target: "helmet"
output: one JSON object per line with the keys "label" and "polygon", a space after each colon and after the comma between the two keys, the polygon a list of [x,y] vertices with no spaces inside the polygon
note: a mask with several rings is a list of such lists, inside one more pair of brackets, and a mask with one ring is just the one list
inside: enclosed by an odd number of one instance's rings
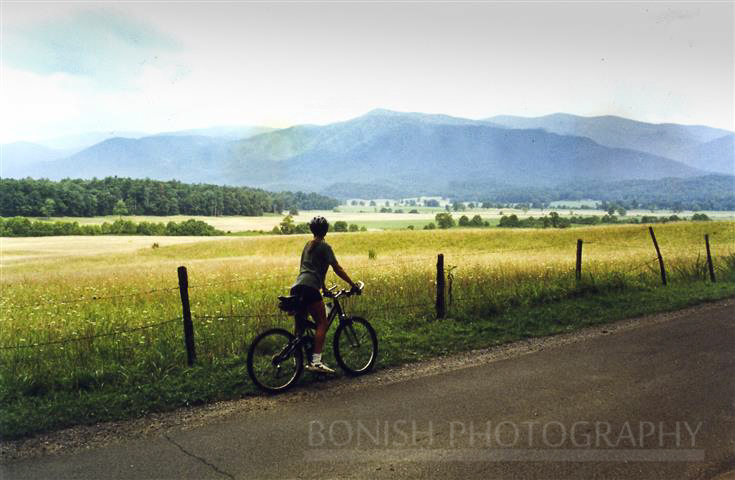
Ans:
{"label": "helmet", "polygon": [[329,224],[325,217],[320,216],[316,216],[308,224],[311,231],[314,235],[321,237],[325,236],[329,228]]}

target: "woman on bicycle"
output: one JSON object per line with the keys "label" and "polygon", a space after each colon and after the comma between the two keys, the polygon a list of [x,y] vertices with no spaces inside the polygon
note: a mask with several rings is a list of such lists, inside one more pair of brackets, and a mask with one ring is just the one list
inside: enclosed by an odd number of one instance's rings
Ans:
{"label": "woman on bicycle", "polygon": [[316,330],[312,358],[307,360],[306,370],[323,373],[334,373],[334,370],[323,363],[321,357],[327,329],[327,315],[320,289],[326,290],[324,282],[329,266],[332,266],[334,273],[350,285],[353,290],[358,288],[338,262],[331,247],[323,240],[329,228],[328,222],[324,217],[316,216],[309,223],[309,227],[314,236],[305,246],[301,254],[300,271],[296,281],[291,290],[291,295],[299,296],[299,304],[305,307],[317,325]]}

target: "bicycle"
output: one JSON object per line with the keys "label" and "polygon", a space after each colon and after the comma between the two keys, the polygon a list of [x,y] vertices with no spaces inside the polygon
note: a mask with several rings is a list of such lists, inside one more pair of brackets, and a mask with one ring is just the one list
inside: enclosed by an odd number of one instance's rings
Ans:
{"label": "bicycle", "polygon": [[[269,393],[279,393],[285,391],[297,383],[304,370],[304,356],[310,360],[313,349],[316,324],[308,318],[308,314],[295,296],[279,296],[279,308],[294,317],[295,325],[294,334],[282,328],[274,328],[266,331],[257,336],[249,347],[247,358],[248,374],[255,385]],[[341,290],[334,293],[336,286],[331,287],[324,295],[332,301],[327,304],[327,332],[336,318],[340,320],[333,338],[333,350],[338,365],[347,375],[354,376],[362,375],[371,371],[377,359],[378,347],[377,336],[374,329],[368,321],[361,317],[345,315],[339,300],[362,292],[365,283],[359,281],[357,291]]]}

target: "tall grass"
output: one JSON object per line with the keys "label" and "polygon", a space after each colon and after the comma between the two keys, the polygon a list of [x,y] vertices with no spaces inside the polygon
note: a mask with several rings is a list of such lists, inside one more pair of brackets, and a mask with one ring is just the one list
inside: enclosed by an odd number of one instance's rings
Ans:
{"label": "tall grass", "polygon": [[[142,250],[135,253],[52,259],[11,265],[2,271],[0,313],[0,404],[28,403],[59,395],[98,391],[125,392],[167,382],[186,382],[185,356],[176,266],[187,265],[199,368],[209,372],[231,369],[244,390],[249,389],[242,368],[243,355],[252,336],[273,324],[290,328],[291,319],[277,313],[275,297],[286,292],[297,272],[299,254],[307,236],[275,236],[209,241]],[[350,275],[367,283],[365,294],[347,302],[347,309],[373,320],[382,338],[389,338],[391,333],[425,326],[433,317],[436,253],[444,253],[446,266],[452,268],[450,316],[460,321],[465,318],[488,318],[515,307],[544,304],[601,292],[652,287],[660,282],[655,253],[645,226],[614,226],[559,230],[448,230],[331,234],[327,238]],[[667,224],[655,227],[672,283],[705,282],[703,233],[710,234],[718,279],[735,282],[735,223],[729,222]],[[576,238],[584,239],[583,282],[574,281]],[[155,388],[150,395],[164,395]]]}

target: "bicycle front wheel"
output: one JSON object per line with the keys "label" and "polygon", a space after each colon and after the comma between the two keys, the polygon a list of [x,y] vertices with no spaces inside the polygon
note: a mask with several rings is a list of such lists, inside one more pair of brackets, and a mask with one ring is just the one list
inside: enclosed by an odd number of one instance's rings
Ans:
{"label": "bicycle front wheel", "polygon": [[353,376],[365,374],[371,370],[376,362],[378,351],[378,345],[377,336],[373,328],[368,321],[360,317],[351,317],[340,323],[334,335],[333,344],[335,357],[341,369],[346,373]]}
{"label": "bicycle front wheel", "polygon": [[267,331],[257,336],[250,346],[247,358],[247,367],[249,375],[254,384],[262,390],[271,393],[279,393],[285,391],[297,382],[303,371],[303,354],[301,348],[294,344],[294,335],[283,329],[276,328]]}

